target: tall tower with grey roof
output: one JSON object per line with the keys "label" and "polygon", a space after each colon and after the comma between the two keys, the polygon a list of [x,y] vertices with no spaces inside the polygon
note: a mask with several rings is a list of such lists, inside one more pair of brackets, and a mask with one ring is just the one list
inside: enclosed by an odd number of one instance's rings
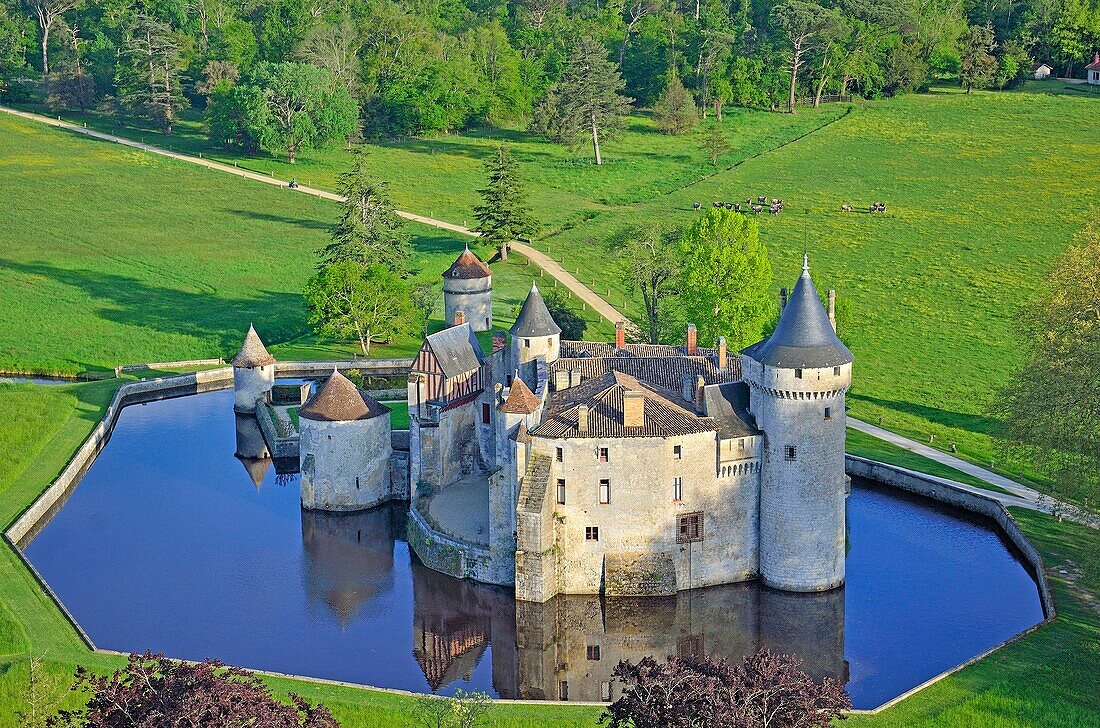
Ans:
{"label": "tall tower with grey roof", "polygon": [[751,391],[750,408],[765,436],[760,495],[760,577],[766,585],[790,591],[822,591],[842,585],[845,578],[845,398],[851,383],[853,355],[837,337],[809,273],[808,257],[804,257],[803,271],[785,305],[773,335],[743,351],[743,377]]}
{"label": "tall tower with grey roof", "polygon": [[445,319],[447,326],[454,326],[468,321],[474,331],[485,331],[492,328],[492,278],[490,268],[474,254],[467,246],[463,252],[443,274],[443,292],[445,308]]}
{"label": "tall tower with grey roof", "polygon": [[515,323],[511,328],[513,361],[518,365],[527,363],[544,356],[548,364],[557,360],[560,355],[560,340],[561,328],[556,324],[534,282]]}

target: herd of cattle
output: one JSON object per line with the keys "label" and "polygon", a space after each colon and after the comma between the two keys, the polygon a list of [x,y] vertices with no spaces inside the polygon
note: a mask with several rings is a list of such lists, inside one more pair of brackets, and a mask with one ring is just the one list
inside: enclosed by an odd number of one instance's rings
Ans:
{"label": "herd of cattle", "polygon": [[[723,208],[739,212],[758,214],[762,213],[766,205],[769,212],[774,215],[778,214],[783,210],[784,204],[783,200],[779,198],[770,198],[767,196],[758,196],[755,201],[751,197],[746,199],[743,203],[739,202],[724,202],[716,201],[712,202],[712,208]],[[695,202],[694,209],[698,212],[702,207],[702,203]]]}

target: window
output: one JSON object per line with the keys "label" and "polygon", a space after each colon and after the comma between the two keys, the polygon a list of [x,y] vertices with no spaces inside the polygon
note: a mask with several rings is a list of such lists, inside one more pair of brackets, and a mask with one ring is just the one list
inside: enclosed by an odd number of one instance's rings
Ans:
{"label": "window", "polygon": [[599,482],[599,500],[600,504],[610,504],[610,479],[601,479]]}
{"label": "window", "polygon": [[357,476],[355,480],[356,486],[356,490],[360,490],[360,478]]}
{"label": "window", "polygon": [[563,462],[563,448],[559,447],[556,450],[555,458],[557,462]]}
{"label": "window", "polygon": [[797,450],[796,446],[792,445],[786,445],[784,449],[784,454],[785,460],[790,461],[795,461],[797,458]]}
{"label": "window", "polygon": [[824,419],[826,420],[830,420],[832,419],[831,412],[831,407],[825,407],[824,410]]}
{"label": "window", "polygon": [[608,452],[608,448],[602,447],[598,449],[598,460],[601,462],[609,462]]}
{"label": "window", "polygon": [[484,325],[487,330],[491,327],[490,324],[490,319],[485,317],[484,321]]}
{"label": "window", "polygon": [[525,339],[523,340],[524,344],[524,348],[529,348],[531,343],[530,339]]}
{"label": "window", "polygon": [[674,459],[682,459],[682,445],[674,445],[673,450]]}
{"label": "window", "polygon": [[601,649],[600,645],[586,645],[586,659],[590,661],[599,661],[601,658]]}
{"label": "window", "polygon": [[674,489],[674,496],[673,500],[678,502],[682,500],[683,495],[682,478],[680,477],[674,477],[673,481]]}
{"label": "window", "polygon": [[802,379],[803,377],[803,370],[800,368],[796,368],[795,371],[795,378],[798,379]]}
{"label": "window", "polygon": [[566,481],[563,479],[557,479],[557,502],[560,506],[566,504]]}
{"label": "window", "polygon": [[685,543],[703,541],[703,512],[696,512],[678,516],[677,543]]}
{"label": "window", "polygon": [[558,684],[558,699],[561,701],[568,701],[568,681],[560,681]]}
{"label": "window", "polygon": [[677,642],[677,652],[679,657],[703,656],[703,638],[701,634],[694,634],[680,637]]}
{"label": "window", "polygon": [[838,366],[837,366],[833,368],[833,375],[836,376],[840,376],[841,370],[842,369]]}
{"label": "window", "polygon": [[490,419],[491,411],[489,403],[482,403],[482,424],[490,424]]}
{"label": "window", "polygon": [[611,683],[608,681],[602,681],[600,684],[600,688],[601,700],[605,702],[609,702],[612,700],[611,691]]}
{"label": "window", "polygon": [[548,336],[547,341],[547,346],[552,348],[553,344],[553,338]]}
{"label": "window", "polygon": [[589,541],[599,541],[599,528],[594,526],[587,526],[585,529],[585,539]]}

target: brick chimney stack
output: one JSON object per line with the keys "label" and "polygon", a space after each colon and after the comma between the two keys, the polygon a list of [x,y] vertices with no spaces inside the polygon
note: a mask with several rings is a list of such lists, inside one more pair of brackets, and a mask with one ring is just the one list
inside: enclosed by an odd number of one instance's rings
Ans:
{"label": "brick chimney stack", "polygon": [[690,356],[696,355],[697,351],[697,327],[692,323],[687,324],[686,337],[686,354]]}
{"label": "brick chimney stack", "polygon": [[723,335],[718,338],[717,357],[717,368],[721,371],[725,371],[728,365],[727,358],[728,360],[727,344],[726,339]]}
{"label": "brick chimney stack", "polygon": [[788,290],[785,286],[780,289],[780,301],[781,311],[784,309],[787,303],[788,295]]}
{"label": "brick chimney stack", "polygon": [[621,350],[625,348],[625,322],[619,320],[615,325],[615,346],[616,350]]}
{"label": "brick chimney stack", "polygon": [[466,323],[466,317],[464,311],[459,310],[455,312],[454,319],[454,324],[457,326]]}
{"label": "brick chimney stack", "polygon": [[624,427],[632,428],[643,427],[645,423],[644,410],[644,394],[639,391],[623,391],[623,423]]}
{"label": "brick chimney stack", "polygon": [[836,293],[835,289],[829,289],[827,294],[828,306],[828,319],[835,333],[837,327],[836,324]]}
{"label": "brick chimney stack", "polygon": [[588,423],[589,407],[586,405],[582,404],[577,406],[577,418],[578,416],[577,428],[579,433],[584,434],[588,433]]}

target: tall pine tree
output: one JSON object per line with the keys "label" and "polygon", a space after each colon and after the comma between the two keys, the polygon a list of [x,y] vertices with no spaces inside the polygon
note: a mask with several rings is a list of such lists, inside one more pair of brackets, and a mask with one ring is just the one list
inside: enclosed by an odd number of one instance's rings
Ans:
{"label": "tall pine tree", "polygon": [[480,233],[484,240],[499,248],[501,260],[507,260],[507,247],[509,242],[519,237],[530,236],[538,226],[526,204],[526,195],[518,175],[515,162],[504,145],[498,147],[497,154],[487,162],[485,168],[489,178],[487,187],[478,191],[484,202],[474,208],[474,215],[478,222],[475,231]]}
{"label": "tall pine tree", "polygon": [[142,10],[134,15],[127,28],[119,54],[119,62],[116,74],[117,98],[121,109],[132,117],[147,119],[170,135],[179,111],[188,105],[182,91],[181,79],[183,64],[179,35],[165,22]]}
{"label": "tall pine tree", "polygon": [[411,251],[410,238],[402,231],[405,223],[396,213],[393,202],[389,198],[385,183],[372,177],[368,171],[365,154],[360,148],[355,152],[352,167],[338,176],[338,188],[344,199],[341,218],[332,232],[332,241],[318,252],[321,256],[320,268],[343,262],[357,262],[366,266],[381,265],[401,277],[408,276]]}

